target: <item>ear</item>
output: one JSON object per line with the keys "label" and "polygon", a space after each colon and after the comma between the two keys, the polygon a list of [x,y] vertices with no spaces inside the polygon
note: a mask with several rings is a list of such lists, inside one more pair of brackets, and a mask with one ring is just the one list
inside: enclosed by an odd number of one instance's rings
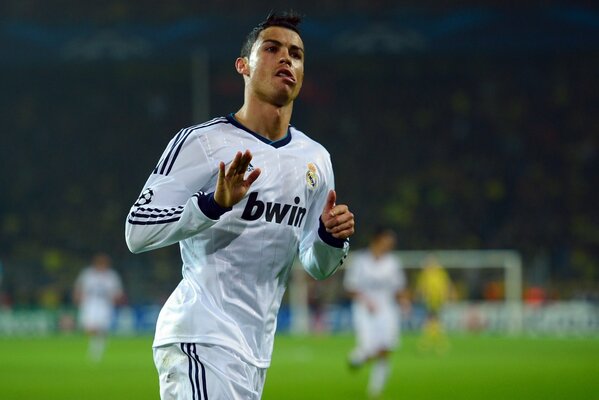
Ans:
{"label": "ear", "polygon": [[238,73],[245,76],[249,75],[249,63],[247,58],[245,57],[238,57],[235,62],[235,67]]}

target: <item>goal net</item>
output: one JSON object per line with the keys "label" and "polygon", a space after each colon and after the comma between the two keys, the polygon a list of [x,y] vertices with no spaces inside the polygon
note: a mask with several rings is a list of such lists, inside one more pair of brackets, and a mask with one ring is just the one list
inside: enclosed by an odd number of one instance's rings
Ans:
{"label": "goal net", "polygon": [[[397,251],[393,253],[400,259],[408,279],[408,286],[413,288],[418,274],[426,259],[432,256],[447,270],[457,291],[456,299],[445,308],[442,317],[448,329],[455,330],[466,328],[475,329],[483,316],[486,324],[493,324],[492,329],[518,333],[522,328],[522,261],[518,252],[511,250],[427,250],[425,251]],[[293,270],[287,298],[290,313],[289,330],[293,333],[306,333],[315,330],[315,319],[319,318],[315,313],[321,314],[327,330],[338,331],[348,329],[350,322],[349,311],[342,287],[343,269],[332,277],[322,282],[316,282],[307,276],[300,266],[296,265]],[[405,321],[405,326],[416,328],[423,317],[413,313],[410,320]],[[319,309],[314,307],[315,297],[322,304]],[[352,261],[350,253],[347,261]]]}

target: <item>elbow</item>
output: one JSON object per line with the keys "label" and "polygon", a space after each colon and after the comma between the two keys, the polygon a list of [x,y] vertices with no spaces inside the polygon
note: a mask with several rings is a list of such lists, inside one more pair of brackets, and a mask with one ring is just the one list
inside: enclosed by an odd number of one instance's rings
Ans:
{"label": "elbow", "polygon": [[316,274],[311,276],[318,281],[322,281],[326,279],[332,275],[328,274]]}
{"label": "elbow", "polygon": [[316,280],[320,281],[324,280],[328,278],[334,274],[338,268],[339,264],[331,268],[329,268],[323,269],[325,268],[311,268],[306,271]]}
{"label": "elbow", "polygon": [[127,225],[125,232],[125,241],[130,252],[137,254],[145,251],[145,243],[138,235],[134,235],[131,230],[130,225]]}
{"label": "elbow", "polygon": [[319,276],[318,280],[323,280],[328,278],[332,276],[337,271],[338,267],[339,266],[335,266],[335,267],[329,270],[325,271],[322,272]]}
{"label": "elbow", "polygon": [[139,242],[134,240],[130,237],[126,236],[126,243],[128,248],[131,253],[137,254],[142,252],[143,248]]}

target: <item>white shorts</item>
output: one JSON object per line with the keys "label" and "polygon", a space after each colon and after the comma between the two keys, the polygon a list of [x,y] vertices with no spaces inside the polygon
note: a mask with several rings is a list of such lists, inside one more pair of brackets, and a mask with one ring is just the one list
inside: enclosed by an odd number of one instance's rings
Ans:
{"label": "white shorts", "polygon": [[363,305],[354,303],[353,308],[353,313],[354,325],[356,332],[359,351],[363,354],[370,356],[374,355],[382,350],[392,350],[397,346],[399,338],[399,315],[397,307],[391,307],[380,309],[377,313],[371,314]]}
{"label": "white shorts", "polygon": [[259,400],[262,394],[266,375],[266,369],[251,365],[243,361],[233,353],[221,347],[204,345],[193,343],[176,343],[153,348],[154,360],[159,375],[160,393],[160,400]]}
{"label": "white shorts", "polygon": [[80,324],[85,330],[108,331],[111,325],[113,314],[113,308],[111,305],[94,302],[87,303],[83,303],[80,308],[79,317]]}

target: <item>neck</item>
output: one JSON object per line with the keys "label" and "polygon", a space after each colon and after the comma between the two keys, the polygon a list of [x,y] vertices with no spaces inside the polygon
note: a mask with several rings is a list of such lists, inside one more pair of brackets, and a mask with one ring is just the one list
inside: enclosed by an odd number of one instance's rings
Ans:
{"label": "neck", "polygon": [[370,247],[371,254],[372,254],[374,258],[379,259],[384,253],[378,246],[372,245]]}
{"label": "neck", "polygon": [[235,114],[235,118],[245,126],[254,132],[259,134],[272,141],[276,141],[281,139],[286,136],[292,113],[293,101],[283,106],[277,106],[269,103],[261,102],[257,100],[247,100],[239,111]]}

